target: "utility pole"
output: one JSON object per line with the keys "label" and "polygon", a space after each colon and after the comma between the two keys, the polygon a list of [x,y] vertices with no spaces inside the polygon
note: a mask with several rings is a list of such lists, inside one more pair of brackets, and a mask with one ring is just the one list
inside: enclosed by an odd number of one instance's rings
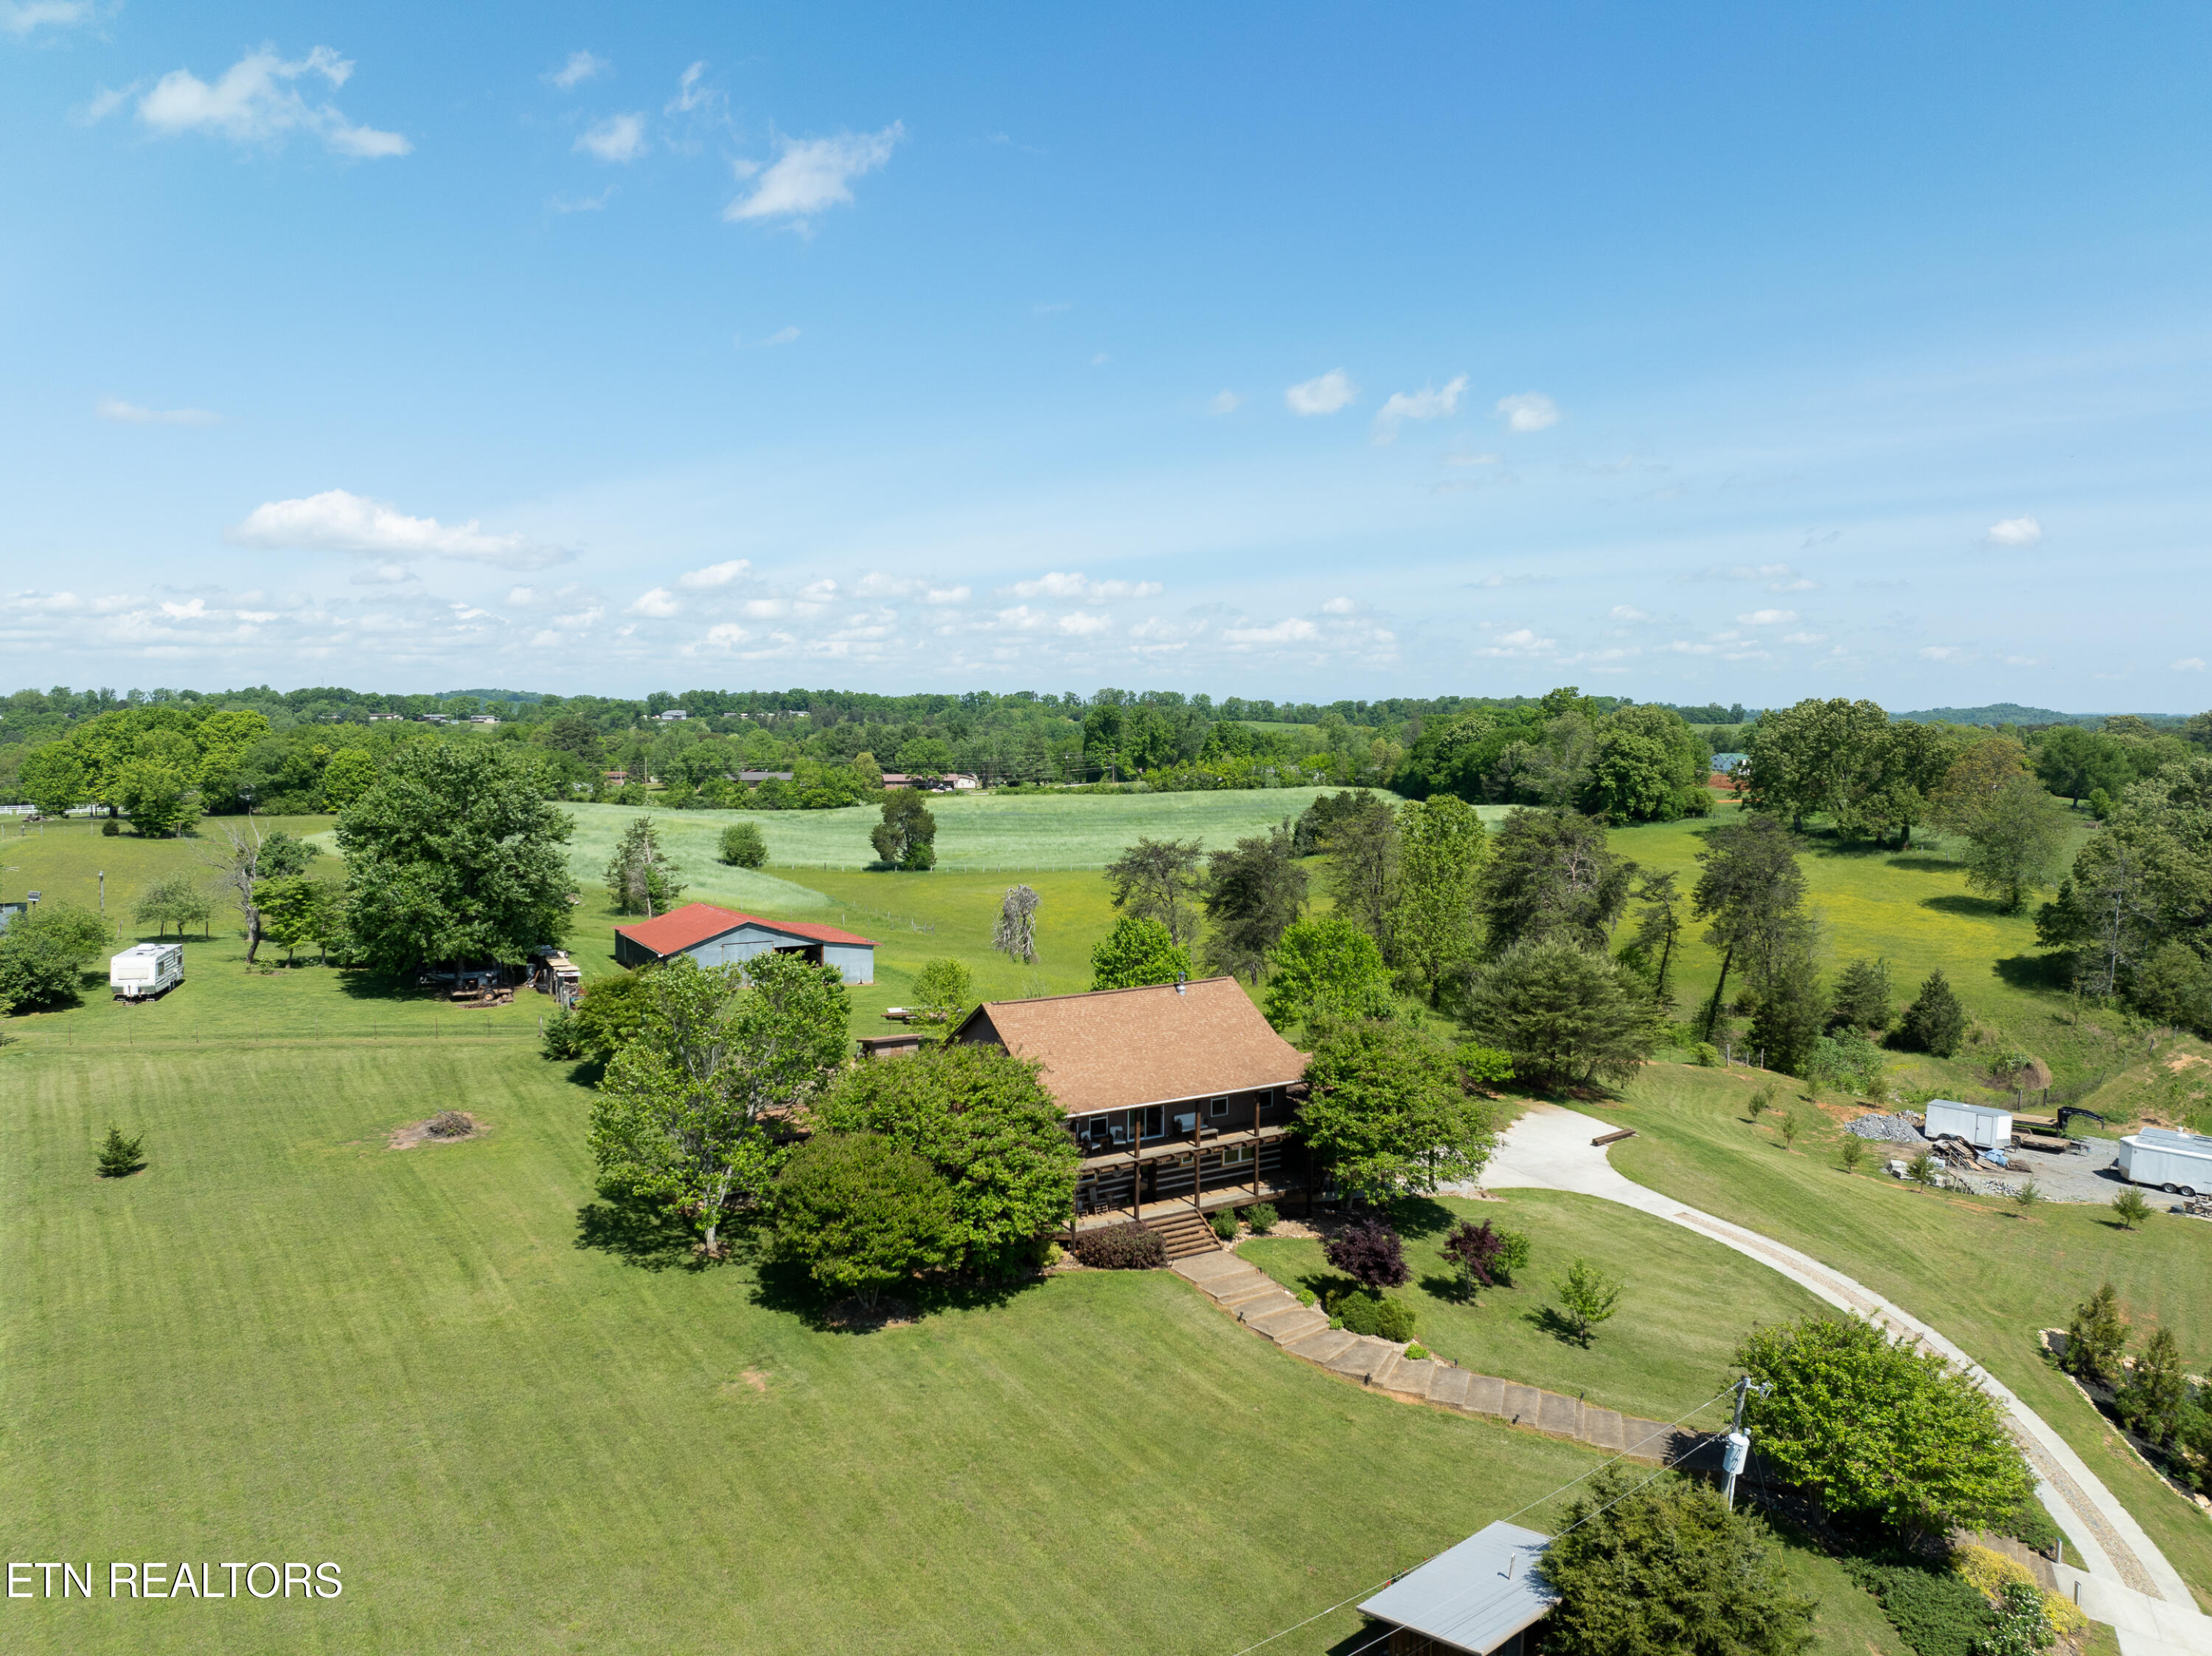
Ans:
{"label": "utility pole", "polygon": [[[1748,1393],[1753,1389],[1753,1381],[1747,1375],[1741,1378],[1734,1389],[1736,1392],[1731,1429],[1723,1441],[1724,1503],[1732,1511],[1736,1481],[1747,1462],[1750,1438],[1742,1429],[1742,1421]],[[1771,1389],[1760,1384],[1756,1388],[1763,1396]]]}

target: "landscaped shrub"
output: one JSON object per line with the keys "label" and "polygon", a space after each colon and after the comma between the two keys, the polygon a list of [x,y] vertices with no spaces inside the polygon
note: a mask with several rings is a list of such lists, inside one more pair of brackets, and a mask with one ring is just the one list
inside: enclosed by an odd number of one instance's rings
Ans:
{"label": "landscaped shrub", "polygon": [[1072,1250],[1079,1263],[1095,1269],[1132,1270],[1161,1268],[1168,1263],[1164,1242],[1160,1234],[1133,1222],[1084,1232],[1074,1240]]}
{"label": "landscaped shrub", "polygon": [[1317,1296],[1310,1289],[1300,1289],[1296,1296],[1299,1304],[1310,1308],[1317,1303]]}
{"label": "landscaped shrub", "polygon": [[720,840],[719,858],[725,864],[757,870],[767,862],[768,851],[764,839],[757,825],[749,822],[732,824],[724,829]]}
{"label": "landscaped shrub", "polygon": [[1219,1210],[1210,1216],[1209,1222],[1212,1230],[1218,1239],[1225,1241],[1235,1240],[1239,1226],[1236,1214],[1231,1210]]}
{"label": "landscaped shrub", "polygon": [[1722,1066],[1723,1056],[1718,1048],[1707,1042],[1698,1042],[1694,1048],[1694,1058],[1698,1065],[1710,1068]]}
{"label": "landscaped shrub", "polygon": [[584,1029],[575,1014],[567,1005],[560,1005],[545,1020],[541,1036],[541,1051],[547,1059],[559,1060],[575,1060],[584,1056],[588,1046]]}
{"label": "landscaped shrub", "polygon": [[1400,1239],[1389,1226],[1379,1219],[1370,1218],[1350,1222],[1324,1245],[1324,1252],[1329,1264],[1370,1289],[1400,1286],[1410,1280],[1411,1271],[1405,1260]]}
{"label": "landscaped shrub", "polygon": [[2045,1593],[2025,1566],[1990,1549],[1971,1544],[1958,1549],[1952,1556],[1953,1569],[1988,1599],[2002,1621],[2004,1616],[2003,1603],[2008,1594],[2018,1594],[2022,1588],[2029,1597],[2023,1602],[2022,1610],[2032,1605],[2053,1634],[2070,1635],[2086,1629],[2087,1619],[2076,1605],[2054,1593]]}
{"label": "landscaped shrub", "polygon": [[1422,1361],[1430,1359],[1431,1355],[1425,1347],[1417,1343],[1410,1343],[1405,1355],[1408,1361]]}
{"label": "landscaped shrub", "polygon": [[1334,1319],[1331,1326],[1340,1326],[1356,1333],[1395,1342],[1411,1340],[1416,1325],[1413,1308],[1404,1301],[1370,1290],[1342,1292],[1331,1298],[1328,1307]]}
{"label": "landscaped shrub", "polygon": [[1243,1214],[1243,1220],[1255,1234],[1265,1234],[1273,1229],[1279,1221],[1278,1210],[1270,1204],[1260,1203],[1245,1209]]}
{"label": "landscaped shrub", "polygon": [[1883,1563],[1859,1559],[1845,1559],[1845,1569],[1876,1598],[1888,1618],[1918,1656],[1977,1656],[1977,1645],[1994,1631],[1996,1621],[1984,1596],[1956,1573],[1916,1563]]}

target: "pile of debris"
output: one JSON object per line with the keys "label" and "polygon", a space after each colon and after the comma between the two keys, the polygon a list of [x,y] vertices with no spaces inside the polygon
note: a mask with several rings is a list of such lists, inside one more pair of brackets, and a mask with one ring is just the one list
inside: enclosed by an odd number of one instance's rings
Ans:
{"label": "pile of debris", "polygon": [[2181,1215],[2212,1220],[2212,1195],[2201,1195],[2187,1198],[2174,1205],[2172,1210]]}
{"label": "pile of debris", "polygon": [[2002,1149],[1978,1148],[1960,1137],[1948,1133],[1940,1135],[1933,1141],[1932,1149],[1938,1161],[1951,1169],[1997,1171],[2008,1169],[2008,1158]]}
{"label": "pile of debris", "polygon": [[1919,1146],[1923,1142],[1920,1125],[1921,1118],[1909,1112],[1893,1114],[1861,1116],[1847,1124],[1846,1131],[1863,1138]]}

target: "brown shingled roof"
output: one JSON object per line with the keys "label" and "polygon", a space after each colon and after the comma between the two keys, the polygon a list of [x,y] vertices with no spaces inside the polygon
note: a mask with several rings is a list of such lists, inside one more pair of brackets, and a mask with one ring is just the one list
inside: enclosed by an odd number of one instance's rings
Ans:
{"label": "brown shingled roof", "polygon": [[1066,1113],[1076,1114],[1200,1098],[1294,1083],[1302,1077],[1308,1059],[1273,1030],[1234,979],[1218,978],[1188,983],[1181,993],[1171,985],[982,1004],[965,1019],[953,1039],[995,1040],[1018,1056],[1039,1060],[1045,1084]]}

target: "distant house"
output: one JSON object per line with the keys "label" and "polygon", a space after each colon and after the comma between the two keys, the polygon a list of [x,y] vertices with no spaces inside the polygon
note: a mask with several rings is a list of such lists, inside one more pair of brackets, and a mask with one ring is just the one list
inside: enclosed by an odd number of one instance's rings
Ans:
{"label": "distant house", "polygon": [[705,967],[738,962],[764,952],[795,954],[816,963],[839,967],[847,985],[872,984],[874,941],[832,927],[806,923],[769,920],[694,901],[655,918],[616,929],[616,955],[618,964],[634,968],[686,954]]}
{"label": "distant house", "polygon": [[662,721],[681,721],[688,719],[688,711],[682,708],[670,708],[663,711],[653,716]]}
{"label": "distant house", "polygon": [[626,770],[611,770],[605,773],[605,779],[610,783],[618,786],[624,784],[629,780],[629,775]]}
{"label": "distant house", "polygon": [[501,721],[496,716],[486,713],[470,716],[467,722],[475,725],[497,725]]}
{"label": "distant house", "polygon": [[885,772],[881,774],[881,785],[887,789],[905,789],[917,786],[916,779],[908,774],[902,773]]}
{"label": "distant house", "polygon": [[1234,978],[982,1004],[970,1013],[949,1037],[954,1042],[993,1044],[1040,1064],[1042,1083],[1066,1113],[1069,1131],[1084,1153],[1070,1229],[1134,1219],[1154,1228],[1178,1229],[1208,1210],[1248,1205],[1309,1188],[1307,1153],[1289,1136],[1289,1125],[1304,1091],[1307,1059],[1272,1028]]}
{"label": "distant house", "polygon": [[441,713],[425,713],[417,716],[418,721],[441,725],[450,722],[449,716]]}
{"label": "distant house", "polygon": [[741,770],[732,779],[747,786],[755,786],[769,780],[788,781],[793,779],[793,773],[788,770],[777,771],[758,770]]}
{"label": "distant house", "polygon": [[1358,1607],[1371,1618],[1389,1624],[1389,1656],[1521,1656],[1528,1631],[1555,1606],[1559,1595],[1544,1580],[1539,1568],[1550,1540],[1535,1532],[1498,1520],[1395,1581]]}

